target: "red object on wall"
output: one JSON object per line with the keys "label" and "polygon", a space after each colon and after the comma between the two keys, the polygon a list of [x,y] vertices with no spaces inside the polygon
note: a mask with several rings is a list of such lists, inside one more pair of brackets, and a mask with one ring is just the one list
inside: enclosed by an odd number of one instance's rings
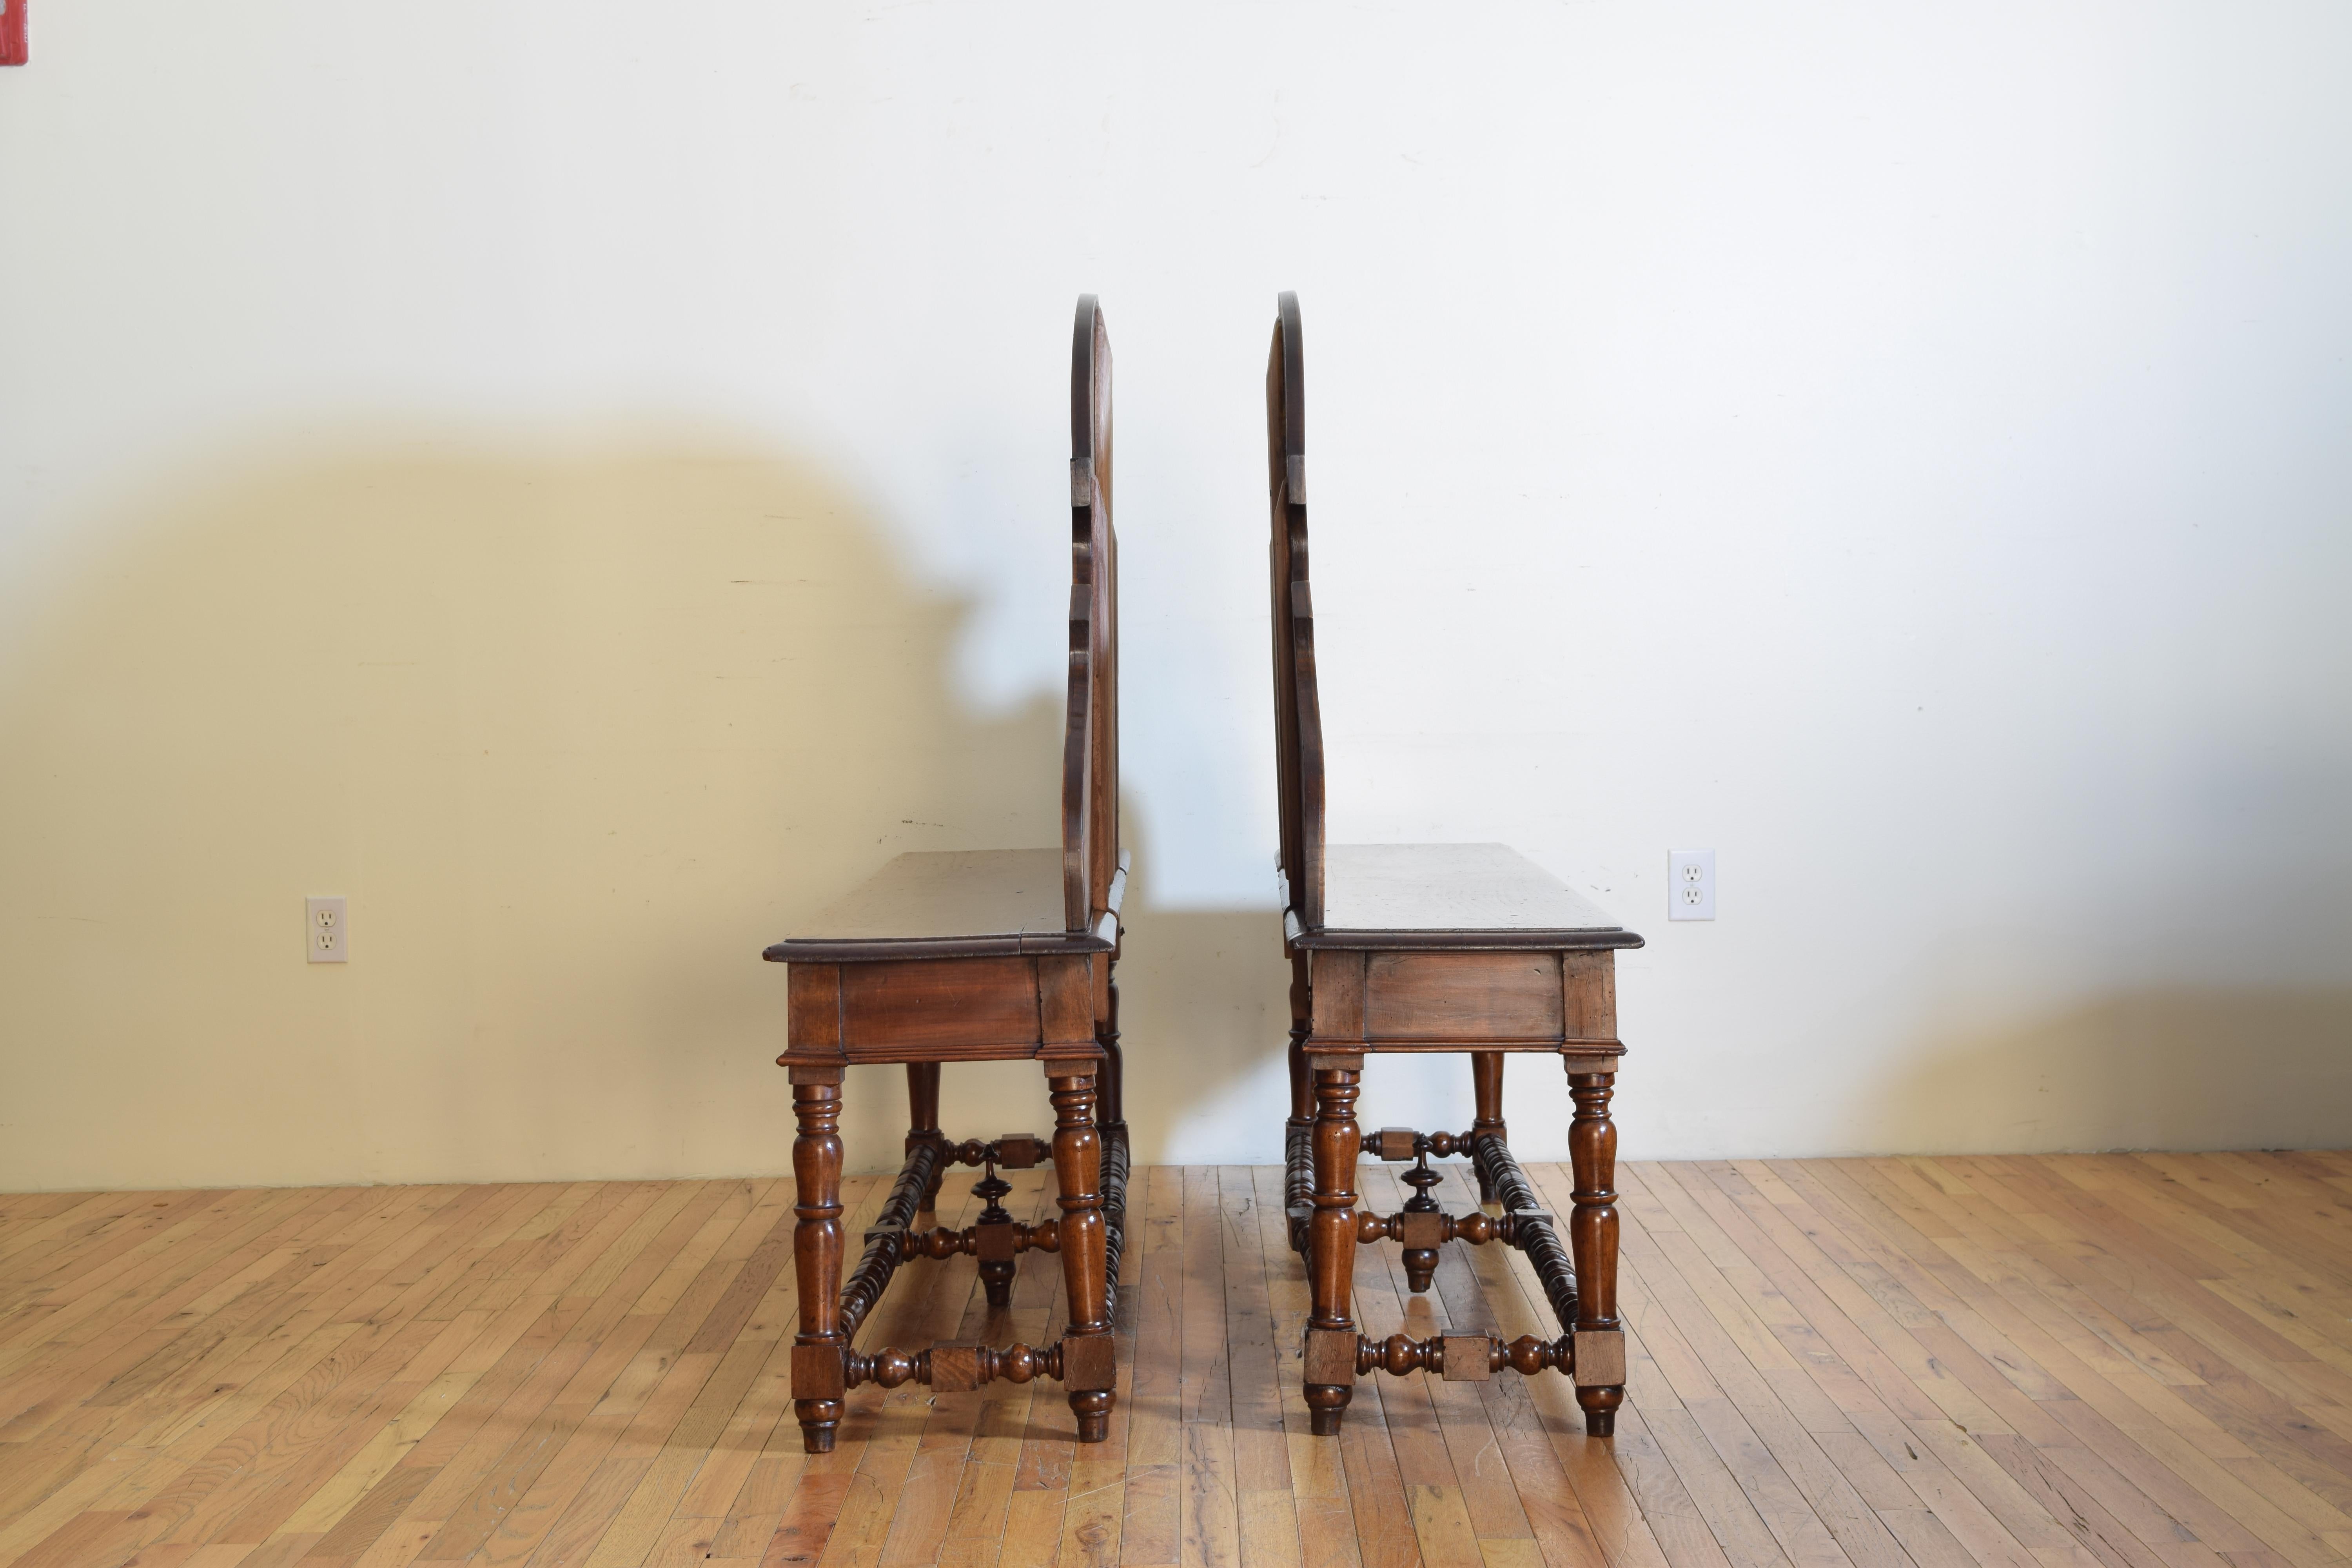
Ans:
{"label": "red object on wall", "polygon": [[29,0],[0,0],[0,66],[25,65],[28,59],[26,24],[26,6]]}

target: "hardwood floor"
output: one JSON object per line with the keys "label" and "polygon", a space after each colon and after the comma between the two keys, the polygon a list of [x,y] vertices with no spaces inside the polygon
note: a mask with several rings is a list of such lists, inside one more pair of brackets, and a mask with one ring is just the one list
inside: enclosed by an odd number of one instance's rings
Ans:
{"label": "hardwood floor", "polygon": [[[1366,1380],[1338,1441],[1310,1438],[1297,1384],[1305,1279],[1283,1243],[1276,1168],[1156,1168],[1137,1176],[1120,1303],[1122,1379],[1110,1444],[1078,1450],[1058,1384],[856,1393],[835,1454],[803,1458],[786,1384],[793,1308],[788,1180],[0,1196],[0,1563],[44,1568],[284,1568],[288,1565],[920,1563],[1609,1564],[1615,1568],[1945,1568],[1986,1562],[2028,1568],[2318,1568],[2352,1558],[2352,1154],[2275,1153],[1864,1160],[1624,1165],[1624,1291],[1634,1364],[1613,1445],[1586,1440],[1565,1379]],[[1430,1296],[1409,1298],[1394,1243],[1360,1258],[1358,1310],[1368,1330],[1544,1331],[1533,1276],[1503,1248],[1449,1247]],[[1057,1270],[1025,1266],[1007,1322],[988,1323],[970,1258],[907,1268],[868,1325],[868,1342],[1053,1337]],[[1392,1167],[1364,1166],[1371,1203],[1400,1206]],[[851,1184],[852,1237],[882,1194],[871,1180]],[[1032,1171],[1008,1205],[1039,1215],[1048,1200]],[[1454,1208],[1475,1202],[1457,1164],[1439,1195]],[[1566,1208],[1565,1172],[1534,1165],[1529,1174]]]}

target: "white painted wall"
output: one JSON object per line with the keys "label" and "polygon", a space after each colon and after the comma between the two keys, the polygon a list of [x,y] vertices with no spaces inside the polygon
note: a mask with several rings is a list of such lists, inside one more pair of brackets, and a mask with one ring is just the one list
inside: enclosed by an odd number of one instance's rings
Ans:
{"label": "white painted wall", "polygon": [[[1130,835],[1142,869],[1127,972],[1142,1158],[1275,1159],[1282,1106],[1259,377],[1276,289],[1303,295],[1335,835],[1510,841],[1651,936],[1622,966],[1624,1152],[1634,1156],[2352,1142],[2352,15],[2328,5],[1386,5],[863,6],[117,2],[40,6],[29,67],[0,73],[0,1186],[645,1174],[782,1168],[782,977],[755,951],[899,847],[1049,841],[1070,301],[1099,291],[1118,350]],[[1378,1063],[1367,1121],[1459,1121],[1466,1074]],[[1719,851],[1721,921],[1665,924],[1668,847]],[[341,972],[299,963],[302,895],[351,897],[354,962]],[[969,1131],[1037,1121],[1030,1069],[974,1070]],[[1514,1079],[1518,1141],[1555,1155],[1566,1097],[1533,1063]],[[896,1089],[854,1076],[856,1159],[891,1159]]]}

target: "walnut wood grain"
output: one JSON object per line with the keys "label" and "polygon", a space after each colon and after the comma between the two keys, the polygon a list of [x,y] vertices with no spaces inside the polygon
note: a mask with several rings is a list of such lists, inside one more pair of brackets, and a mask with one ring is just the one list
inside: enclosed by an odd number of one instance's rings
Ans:
{"label": "walnut wood grain", "polygon": [[1363,1019],[1364,1038],[1376,1041],[1559,1040],[1563,1037],[1563,1011],[1559,959],[1554,952],[1374,952],[1367,955]]}
{"label": "walnut wood grain", "polygon": [[[1507,1129],[1503,1109],[1506,1056],[1501,1052],[1484,1050],[1471,1053],[1475,1115],[1472,1130],[1474,1138],[1480,1133],[1489,1133],[1507,1143]],[[1481,1203],[1492,1203],[1497,1198],[1485,1166],[1476,1167]]]}
{"label": "walnut wood grain", "polygon": [[1033,1046],[1043,1041],[1036,969],[1040,960],[1018,957],[931,959],[842,966],[843,1047],[854,1058],[897,1047]]}
{"label": "walnut wood grain", "polygon": [[1098,962],[1087,955],[1057,955],[1021,961],[1035,964],[1040,1011],[1040,1056],[1094,1058],[1103,1054],[1097,1037],[1093,977]]}
{"label": "walnut wood grain", "polygon": [[1335,1051],[1529,1050],[1622,1054],[1615,1037],[1613,982],[1609,953],[1530,950],[1469,951],[1319,949],[1309,954],[1307,1031],[1297,1042],[1300,1058]]}
{"label": "walnut wood grain", "polygon": [[841,1107],[840,1069],[795,1068],[793,1090],[797,1131],[793,1152],[796,1190],[794,1248],[802,1314],[793,1358],[793,1390],[807,1452],[830,1452],[841,1415],[847,1339],[842,1329],[839,1299],[843,1250],[840,1221],[843,1149],[837,1131]]}
{"label": "walnut wood grain", "polygon": [[[1327,845],[1325,834],[1326,760],[1322,746],[1308,559],[1302,333],[1297,296],[1281,295],[1266,376],[1273,641],[1285,941],[1292,969],[1285,1226],[1293,1247],[1306,1253],[1312,1309],[1303,1343],[1304,1397],[1316,1436],[1339,1432],[1359,1372],[1441,1370],[1451,1379],[1482,1380],[1511,1361],[1501,1340],[1474,1335],[1362,1341],[1349,1321],[1350,1241],[1397,1240],[1407,1291],[1429,1289],[1444,1247],[1509,1236],[1537,1267],[1562,1329],[1558,1342],[1524,1341],[1523,1372],[1578,1363],[1577,1394],[1590,1436],[1609,1436],[1623,1393],[1622,1332],[1616,1318],[1617,1218],[1612,1184],[1616,1133],[1607,1108],[1618,1057],[1612,954],[1643,941],[1518,852],[1500,844]],[[1469,1133],[1426,1135],[1398,1129],[1380,1136],[1383,1155],[1409,1150],[1419,1163],[1399,1179],[1417,1194],[1396,1214],[1354,1213],[1353,1179],[1338,1166],[1355,1161],[1358,1077],[1371,1054],[1465,1050],[1472,1056],[1477,1121]],[[1575,1265],[1507,1151],[1502,1056],[1514,1051],[1558,1052],[1575,1096],[1576,1205],[1567,1223]],[[1438,1181],[1425,1155],[1454,1144],[1474,1145],[1481,1200],[1504,1202],[1507,1215],[1455,1219],[1429,1195]]]}
{"label": "walnut wood grain", "polygon": [[[939,1126],[940,1064],[935,1061],[908,1063],[906,1068],[908,1089],[909,1111],[906,1147],[909,1155],[921,1144],[944,1144],[946,1141]],[[937,1195],[946,1171],[946,1161],[940,1160],[933,1163],[932,1173],[919,1201],[918,1213],[928,1216],[935,1211]]]}
{"label": "walnut wood grain", "polygon": [[[1081,934],[1064,930],[1061,851],[1050,849],[913,852],[901,855],[809,921],[803,931],[767,949],[763,955],[773,963],[882,962],[903,958],[988,956],[1022,952],[1104,952],[1115,945],[1115,921]],[[1123,870],[1105,889],[1103,915],[1116,917],[1125,889]]]}
{"label": "walnut wood grain", "polygon": [[1080,300],[1074,326],[1071,392],[1071,514],[1073,564],[1069,634],[1069,667],[1063,781],[1062,879],[1066,931],[1080,937],[1093,932],[1103,911],[1111,878],[1118,868],[1117,708],[1116,543],[1112,520],[1111,359],[1107,327],[1094,295]]}
{"label": "walnut wood grain", "polygon": [[1576,1279],[1570,1255],[1561,1245],[1554,1217],[1546,1212],[1535,1190],[1500,1134],[1474,1134],[1471,1141],[1474,1163],[1482,1191],[1489,1192],[1516,1219],[1515,1244],[1528,1256],[1556,1319],[1564,1331],[1573,1330],[1579,1312]]}
{"label": "walnut wood grain", "polygon": [[1310,930],[1323,922],[1325,778],[1308,569],[1307,510],[1304,479],[1304,380],[1301,331],[1296,294],[1281,294],[1266,376],[1271,530],[1271,581],[1282,865],[1293,903]]}
{"label": "walnut wood grain", "polygon": [[864,1320],[888,1284],[896,1269],[914,1256],[905,1242],[929,1192],[935,1189],[948,1163],[944,1144],[925,1142],[912,1146],[883,1206],[865,1230],[862,1256],[841,1290],[835,1326],[845,1344],[855,1338]]}
{"label": "walnut wood grain", "polygon": [[[1116,1113],[1121,1082],[1115,964],[1128,862],[1118,842],[1117,542],[1112,522],[1110,358],[1107,330],[1094,297],[1080,298],[1072,339],[1068,668],[1058,848],[903,854],[763,956],[788,965],[788,1047],[781,1058],[796,1084],[798,1218],[794,1242],[804,1319],[793,1352],[793,1395],[807,1452],[830,1451],[848,1387],[921,1380],[944,1392],[967,1392],[996,1375],[1021,1383],[1043,1371],[1066,1383],[1079,1442],[1105,1442],[1115,1393],[1111,1300],[1125,1203],[1127,1149],[1124,1122],[1100,1127],[1097,1098],[1107,1093]],[[1034,1250],[1059,1253],[1068,1298],[1068,1332],[1058,1346],[995,1352],[972,1344],[856,1353],[848,1343],[902,1264],[974,1254],[992,1306],[1008,1305],[1016,1257]],[[993,1171],[1034,1162],[1031,1139],[955,1144],[941,1129],[942,1062],[1018,1058],[1042,1062],[1057,1115],[1053,1152],[1063,1216],[1045,1226],[1023,1226],[996,1204],[1011,1189]],[[905,1166],[846,1291],[841,1288],[841,1083],[849,1062],[906,1064],[910,1110]],[[990,1204],[969,1232],[911,1228],[916,1214],[931,1212],[945,1167],[967,1155],[992,1166],[975,1191]]]}
{"label": "walnut wood grain", "polygon": [[[793,963],[791,967],[790,1048],[778,1060],[786,1065],[835,1061],[921,1064],[1024,1058],[1074,1059],[1091,1063],[1108,1057],[1107,1021],[1097,1009],[1098,978],[1114,956],[1112,948],[1054,950],[1034,954],[898,957],[846,963]],[[936,1116],[936,1074],[926,1083],[910,1077],[914,1110],[925,1123],[908,1131],[937,1133],[927,1119]]]}
{"label": "walnut wood grain", "polygon": [[788,1037],[797,1048],[819,1056],[838,1054],[841,1047],[840,995],[840,967],[834,963],[809,963],[797,964],[788,970]]}
{"label": "walnut wood grain", "polygon": [[[1585,1363],[1577,1378],[1577,1394],[1591,1436],[1607,1436],[1613,1433],[1614,1414],[1623,1401],[1622,1326],[1616,1312],[1620,1218],[1616,1206],[1615,1175],[1617,1131],[1610,1111],[1614,1073],[1570,1071],[1568,1078],[1576,1109],[1570,1131],[1574,1206],[1570,1217],[1570,1237],[1578,1285],[1577,1348]],[[1605,1364],[1601,1345],[1585,1354],[1588,1337],[1618,1347]]]}
{"label": "walnut wood grain", "polygon": [[1048,1068],[1052,1101],[1057,1113],[1053,1152],[1057,1184],[1058,1233],[1068,1308],[1063,1374],[1080,1443],[1106,1441],[1115,1379],[1110,1353],[1112,1327],[1101,1178],[1102,1147],[1095,1119],[1096,1083],[1092,1076],[1062,1074],[1057,1064]]}
{"label": "walnut wood grain", "polygon": [[1317,1115],[1313,1130],[1313,1186],[1307,1249],[1312,1315],[1307,1319],[1304,1395],[1315,1436],[1337,1436],[1353,1392],[1356,1331],[1350,1311],[1356,1235],[1354,1177],[1361,1140],[1353,1110],[1359,1095],[1359,1071],[1318,1062],[1315,1076]]}
{"label": "walnut wood grain", "polygon": [[1539,867],[1502,844],[1331,845],[1326,851],[1326,911],[1320,925],[1310,925],[1302,911],[1292,944],[1300,949],[1491,948],[1639,948],[1643,941]]}

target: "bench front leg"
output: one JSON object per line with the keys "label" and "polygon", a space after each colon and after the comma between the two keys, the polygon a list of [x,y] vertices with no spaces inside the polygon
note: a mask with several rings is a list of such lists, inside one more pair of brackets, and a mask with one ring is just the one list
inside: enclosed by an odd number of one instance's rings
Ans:
{"label": "bench front leg", "polygon": [[1313,1132],[1314,1210],[1308,1224],[1308,1267],[1311,1303],[1304,1350],[1304,1397],[1310,1413],[1310,1431],[1318,1436],[1339,1435],[1357,1376],[1358,1331],[1351,1316],[1352,1265],[1359,1244],[1353,1185],[1362,1140],[1355,1114],[1362,1056],[1326,1054],[1312,1058],[1317,1111]]}
{"label": "bench front leg", "polygon": [[[1503,1094],[1506,1057],[1500,1050],[1471,1051],[1475,1114],[1472,1129],[1473,1139],[1489,1132],[1507,1142],[1507,1129],[1503,1114]],[[1475,1170],[1482,1205],[1497,1201],[1483,1165]]]}
{"label": "bench front leg", "polygon": [[831,1453],[845,1405],[847,1344],[839,1326],[843,1253],[841,1185],[844,1150],[838,1132],[843,1068],[793,1065],[791,1070],[797,1131],[793,1154],[796,1188],[794,1249],[801,1321],[793,1352],[793,1392],[806,1453]]}
{"label": "bench front leg", "polygon": [[1093,1062],[1048,1059],[1045,1066],[1056,1121],[1053,1147],[1060,1210],[1059,1249],[1065,1274],[1068,1316],[1062,1342],[1063,1378],[1081,1443],[1106,1442],[1115,1390],[1115,1343],[1109,1301],[1107,1238],[1101,1194],[1102,1147],[1097,1120],[1097,1077]]}
{"label": "bench front leg", "polygon": [[1575,1110],[1570,1132],[1574,1207],[1570,1218],[1570,1238],[1577,1285],[1577,1320],[1574,1325],[1574,1379],[1589,1436],[1612,1436],[1614,1415],[1624,1398],[1625,1351],[1616,1297],[1620,1225],[1613,1182],[1618,1134],[1610,1112],[1616,1067],[1613,1058],[1570,1057],[1565,1064]]}

